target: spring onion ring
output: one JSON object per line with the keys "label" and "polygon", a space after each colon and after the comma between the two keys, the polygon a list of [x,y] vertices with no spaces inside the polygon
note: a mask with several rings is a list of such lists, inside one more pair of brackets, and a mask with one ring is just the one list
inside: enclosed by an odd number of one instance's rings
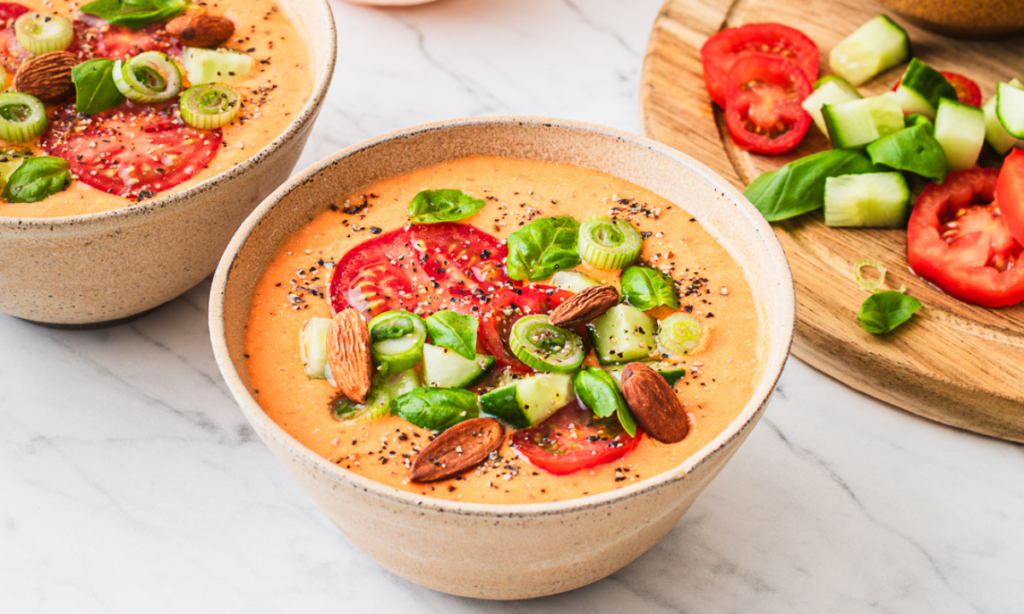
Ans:
{"label": "spring onion ring", "polygon": [[659,322],[659,328],[656,338],[659,348],[663,351],[673,356],[680,356],[690,354],[702,348],[705,344],[707,335],[700,322],[689,314],[678,312],[670,315]]}
{"label": "spring onion ring", "polygon": [[390,373],[397,373],[412,368],[422,360],[423,348],[427,335],[427,331],[423,319],[414,314],[397,310],[383,313],[373,318],[368,325],[371,339],[371,355],[376,365],[386,364]]}
{"label": "spring onion ring", "polygon": [[182,117],[187,124],[198,129],[209,130],[215,129],[231,123],[238,115],[241,107],[241,99],[237,92],[228,85],[217,83],[194,86],[185,91],[182,95],[180,102],[180,109]]}
{"label": "spring onion ring", "polygon": [[574,371],[581,365],[585,357],[584,346],[581,338],[574,332],[554,326],[548,322],[547,315],[533,315],[521,318],[513,325],[509,340],[510,348],[515,356],[533,369],[540,371],[561,373]]}
{"label": "spring onion ring", "polygon": [[32,141],[46,130],[48,124],[44,105],[36,97],[22,93],[9,92],[0,94],[0,139],[13,143]]}
{"label": "spring onion ring", "polygon": [[578,244],[580,256],[584,262],[597,268],[611,270],[624,268],[633,262],[640,253],[642,245],[642,237],[629,221],[621,218],[601,217],[588,219],[580,226]]}
{"label": "spring onion ring", "polygon": [[47,15],[37,12],[28,12],[15,19],[14,28],[18,44],[35,55],[64,50],[70,45],[74,37],[74,28],[71,20],[66,17],[58,15]]}
{"label": "spring onion ring", "polygon": [[143,53],[126,61],[117,60],[113,68],[114,82],[120,92],[133,101],[144,103],[164,102],[172,98],[181,91],[182,77],[179,69],[173,60],[163,53],[152,51]]}

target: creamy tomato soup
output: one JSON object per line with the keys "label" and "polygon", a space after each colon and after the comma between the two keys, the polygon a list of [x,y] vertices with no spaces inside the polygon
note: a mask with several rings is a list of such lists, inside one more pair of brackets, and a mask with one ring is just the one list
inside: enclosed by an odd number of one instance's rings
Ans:
{"label": "creamy tomato soup", "polygon": [[[66,17],[73,31],[67,61],[76,65],[100,58],[126,61],[145,52],[163,54],[182,74],[180,90],[166,100],[149,104],[132,100],[131,96],[106,110],[95,103],[103,94],[118,95],[111,76],[104,82],[75,83],[75,89],[60,100],[45,103],[48,127],[39,137],[22,142],[0,141],[0,185],[7,182],[15,168],[8,161],[19,161],[23,155],[65,158],[70,166],[66,188],[34,202],[14,202],[0,197],[0,216],[50,217],[102,212],[184,190],[248,159],[280,135],[301,111],[311,95],[313,84],[312,58],[301,27],[289,14],[286,3],[270,0],[169,1],[163,4],[181,3],[185,16],[204,15],[222,20],[207,33],[207,40],[194,40],[196,30],[183,34],[164,18],[138,29],[108,23],[103,17],[82,12],[90,6],[80,0],[22,0],[18,3],[0,2],[0,62],[10,84],[23,66],[40,55],[29,52],[17,38],[16,20],[27,11]],[[238,116],[220,127],[193,127],[180,111],[180,102],[195,79],[230,87],[237,95]],[[152,75],[169,67],[156,55],[156,67],[135,68]],[[38,81],[17,89],[45,96],[48,91],[36,92]],[[150,85],[163,87],[168,75],[160,73]],[[85,89],[92,108],[77,106]],[[199,49],[191,66],[184,57]],[[230,37],[220,43],[216,37],[230,32]]]}
{"label": "creamy tomato soup", "polygon": [[[252,391],[266,414],[304,445],[340,467],[401,490],[460,501],[513,504],[565,500],[618,489],[675,468],[724,430],[750,399],[761,370],[759,326],[751,290],[740,267],[684,207],[614,176],[567,164],[491,157],[468,157],[387,178],[343,198],[307,223],[281,246],[255,288],[247,323],[245,360]],[[622,363],[601,365],[597,356],[609,341],[590,335],[610,310],[586,326],[546,329],[554,303],[563,304],[594,282],[619,289],[626,303],[610,308],[665,328],[670,317],[698,327],[699,340],[681,336],[685,351],[664,351],[660,331],[631,362],[647,360],[669,379],[685,413],[685,439],[664,444],[640,428],[636,438],[630,437],[617,413],[599,420],[575,398],[588,396],[579,387],[563,400],[561,384],[546,388],[554,415],[541,415],[539,426],[514,428],[521,414],[500,412],[505,434],[496,452],[457,476],[428,483],[410,479],[418,454],[451,423],[475,416],[477,398],[536,376],[509,346],[517,322],[539,317],[537,343],[566,334],[572,341],[525,358],[534,363],[573,372],[544,374],[546,381],[576,381],[578,371],[589,367],[621,376]],[[431,324],[422,360],[406,372],[413,381],[388,402],[371,392],[365,405],[376,403],[376,411],[337,413],[339,389],[327,379],[313,378],[316,348],[299,342],[316,318],[332,318],[332,301],[337,312],[350,307],[377,317],[390,310],[404,310],[430,322],[441,306],[477,319],[476,361],[484,370],[436,409],[448,417],[418,427],[402,415],[424,423],[408,398],[427,399],[425,376],[444,379],[447,373],[429,375],[433,355],[440,365],[459,345],[441,324],[458,329],[457,318]],[[567,218],[584,224],[569,240],[560,242],[568,262],[587,246],[582,238],[588,219],[608,218],[636,229],[642,242],[637,259],[628,265],[642,270],[597,268],[583,261],[549,279],[507,279],[535,259],[511,233]],[[461,202],[484,206],[456,222],[410,226],[410,203],[424,190],[462,191]],[[558,456],[581,441],[591,457],[576,471]],[[656,270],[675,283],[660,286],[636,280],[638,275],[653,277]],[[567,349],[582,338],[586,357],[580,365]],[[544,428],[554,424],[562,439],[544,439]],[[375,389],[383,382],[377,357],[373,362]],[[635,351],[635,346],[620,346],[604,358]],[[541,261],[555,251],[557,241],[541,248]],[[605,228],[607,243],[616,243],[615,231]]]}

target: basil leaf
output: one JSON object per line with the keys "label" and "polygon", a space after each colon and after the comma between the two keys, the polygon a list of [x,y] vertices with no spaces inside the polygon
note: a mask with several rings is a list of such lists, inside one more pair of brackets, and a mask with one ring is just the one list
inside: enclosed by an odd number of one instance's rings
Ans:
{"label": "basil leaf", "polygon": [[393,403],[398,415],[416,426],[436,431],[443,431],[460,422],[479,417],[479,397],[475,394],[461,389],[443,388],[419,388],[398,397]]}
{"label": "basil leaf", "polygon": [[0,196],[11,203],[34,203],[60,192],[67,188],[72,179],[68,162],[62,158],[49,156],[28,158],[11,174]]}
{"label": "basil leaf", "polygon": [[875,334],[883,334],[891,331],[908,320],[923,305],[917,299],[897,291],[889,290],[870,295],[863,303],[857,315],[860,325],[865,331]]}
{"label": "basil leaf", "polygon": [[879,171],[862,151],[837,149],[818,153],[798,159],[772,172],[761,175],[748,186],[744,194],[764,216],[769,221],[779,221],[821,208],[824,204],[824,188],[826,178],[849,174],[858,174]]}
{"label": "basil leaf", "polygon": [[549,278],[558,270],[570,270],[581,262],[577,249],[579,224],[575,219],[565,216],[541,218],[531,222],[519,230],[511,234],[507,242],[508,246],[507,269],[510,278],[518,280],[527,279],[533,281]]}
{"label": "basil leaf", "polygon": [[658,270],[649,267],[637,266],[631,266],[623,273],[620,281],[622,294],[628,304],[641,310],[646,311],[659,306],[666,306],[679,309],[679,302],[674,283],[667,275]]}
{"label": "basil leaf", "polygon": [[438,345],[452,350],[463,357],[471,360],[476,357],[477,321],[473,315],[462,315],[446,310],[442,310],[429,317],[425,321],[429,335],[434,345]]}
{"label": "basil leaf", "polygon": [[909,128],[917,126],[921,126],[926,128],[929,134],[934,134],[934,123],[926,116],[918,114],[912,114],[905,117],[905,127]]}
{"label": "basil leaf", "polygon": [[485,206],[485,202],[474,198],[460,190],[446,189],[442,190],[425,190],[418,193],[409,204],[408,213],[411,223],[416,224],[427,224],[459,220],[472,216]]}
{"label": "basil leaf", "polygon": [[94,115],[119,105],[125,101],[125,97],[116,86],[113,77],[113,68],[116,61],[105,58],[98,58],[81,63],[72,69],[71,76],[76,88],[76,109],[79,113]]}
{"label": "basil leaf", "polygon": [[573,383],[576,394],[580,402],[587,408],[591,410],[596,417],[605,418],[615,413],[626,404],[615,380],[606,372],[602,368],[590,367],[581,370],[575,375]]}
{"label": "basil leaf", "polygon": [[944,150],[925,125],[916,125],[885,136],[869,144],[866,150],[874,164],[883,164],[896,170],[912,172],[940,183],[943,181],[948,170],[947,159]]}
{"label": "basil leaf", "polygon": [[125,26],[133,30],[137,30],[152,24],[172,19],[184,12],[188,4],[188,0],[95,0],[82,6],[80,10],[85,13],[99,17],[111,24]]}
{"label": "basil leaf", "polygon": [[629,409],[627,405],[624,404],[618,409],[617,414],[620,423],[624,430],[632,437],[636,437],[637,425],[635,418]]}

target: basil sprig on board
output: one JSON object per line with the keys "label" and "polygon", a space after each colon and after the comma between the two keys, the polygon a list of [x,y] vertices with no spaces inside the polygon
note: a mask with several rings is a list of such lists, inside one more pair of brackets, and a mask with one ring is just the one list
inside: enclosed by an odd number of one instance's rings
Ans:
{"label": "basil sprig on board", "polygon": [[865,331],[875,334],[884,334],[890,332],[911,318],[915,312],[922,308],[921,302],[917,299],[895,290],[889,290],[875,293],[868,297],[862,305],[857,315],[860,325]]}
{"label": "basil sprig on board", "polygon": [[125,101],[125,97],[116,86],[113,76],[114,60],[103,58],[97,58],[81,63],[72,69],[71,76],[76,88],[76,111],[88,115],[94,115],[119,105]]}
{"label": "basil sprig on board", "polygon": [[99,17],[111,24],[125,26],[133,30],[137,30],[152,24],[171,19],[183,13],[188,5],[188,0],[95,0],[82,6],[80,10],[85,13]]}
{"label": "basil sprig on board", "polygon": [[850,174],[859,174],[880,171],[862,151],[837,149],[818,153],[798,159],[772,172],[761,175],[748,186],[744,194],[764,216],[769,221],[779,221],[821,208],[824,204],[825,179]]}
{"label": "basil sprig on board", "polygon": [[579,224],[575,219],[565,216],[539,218],[510,235],[508,242],[507,268],[509,277],[513,279],[535,281],[550,278],[556,271],[572,269],[581,262],[577,247]]}
{"label": "basil sprig on board", "polygon": [[62,158],[49,156],[28,158],[7,178],[7,182],[0,197],[12,203],[32,203],[37,202],[62,191],[68,187],[72,179],[68,162]]}
{"label": "basil sprig on board", "polygon": [[867,146],[866,150],[873,163],[884,165],[897,170],[912,172],[940,183],[943,181],[948,170],[948,162],[944,151],[939,143],[932,135],[928,125],[919,124],[896,132],[876,140]]}
{"label": "basil sprig on board", "polygon": [[434,345],[438,345],[452,350],[461,356],[471,360],[476,357],[477,321],[473,315],[461,315],[448,310],[442,310],[429,317],[425,321],[428,333]]}
{"label": "basil sprig on board", "polygon": [[577,396],[584,406],[592,411],[597,418],[604,418],[616,414],[624,430],[632,437],[636,434],[636,421],[625,402],[624,398],[615,379],[601,368],[590,367],[581,370],[575,375],[573,385]]}
{"label": "basil sprig on board", "polygon": [[485,202],[471,196],[460,190],[445,189],[441,190],[425,190],[418,193],[409,204],[408,213],[411,223],[416,224],[427,224],[460,220],[474,215],[485,206]]}
{"label": "basil sprig on board", "polygon": [[394,401],[394,409],[398,415],[416,426],[436,431],[443,431],[459,423],[479,416],[479,396],[461,389],[447,388],[420,388],[397,397]]}
{"label": "basil sprig on board", "polygon": [[672,279],[659,270],[643,266],[631,266],[623,272],[620,283],[622,295],[628,304],[641,310],[646,311],[659,306],[665,306],[678,309],[679,305],[677,293]]}

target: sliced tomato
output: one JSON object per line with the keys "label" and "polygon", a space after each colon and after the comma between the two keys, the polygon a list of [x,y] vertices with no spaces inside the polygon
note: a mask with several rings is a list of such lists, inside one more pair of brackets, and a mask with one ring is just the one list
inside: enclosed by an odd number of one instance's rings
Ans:
{"label": "sliced tomato", "polygon": [[707,40],[700,50],[706,87],[712,100],[724,109],[726,105],[728,76],[734,64],[740,59],[749,55],[775,57],[790,61],[799,66],[809,83],[817,79],[819,68],[819,50],[815,43],[800,31],[777,23],[755,23],[722,30]]}
{"label": "sliced tomato", "polygon": [[182,47],[178,41],[168,34],[163,23],[154,24],[134,31],[124,26],[112,25],[97,17],[79,12],[75,19],[76,43],[80,48],[79,55],[84,58],[104,57],[114,59],[123,59],[150,51],[158,51],[174,57],[180,56]]}
{"label": "sliced tomato", "polygon": [[14,20],[21,15],[30,11],[29,7],[16,3],[0,2],[0,62],[7,71],[13,73],[7,77],[11,78],[23,61],[33,55],[18,44],[13,26]]}
{"label": "sliced tomato", "polygon": [[[979,86],[972,80],[958,73],[943,71],[939,71],[956,90],[959,102],[980,108],[982,101],[981,92]],[[896,91],[903,80],[899,79],[893,87],[891,91]]]}
{"label": "sliced tomato", "polygon": [[919,275],[958,299],[990,307],[1000,307],[1016,304],[1024,300],[1024,266],[1019,266],[1023,246],[1012,237],[1002,210],[1002,203],[994,200],[998,173],[989,169],[975,168],[948,174],[943,184],[929,184],[919,198],[908,223],[908,258],[911,268]]}
{"label": "sliced tomato", "polygon": [[735,63],[730,71],[727,88],[726,113],[727,126],[734,141],[745,150],[763,154],[779,154],[793,149],[803,137],[813,119],[800,104],[812,91],[812,86],[802,71],[792,62],[775,57],[751,55],[742,58]]}
{"label": "sliced tomato", "polygon": [[995,197],[1004,220],[1012,236],[1024,246],[1024,150],[1014,149],[1005,159],[998,176],[995,191]]}
{"label": "sliced tomato", "polygon": [[484,352],[495,356],[499,367],[508,367],[521,374],[533,373],[534,370],[516,358],[506,345],[512,327],[522,316],[534,314],[546,314],[571,297],[573,293],[550,286],[538,284],[531,284],[523,287],[508,287],[498,290],[489,301],[480,320],[478,339]]}
{"label": "sliced tomato", "polygon": [[512,445],[534,465],[552,474],[563,475],[590,468],[622,458],[636,447],[643,435],[643,431],[638,429],[636,437],[632,437],[623,430],[616,416],[600,419],[574,401],[560,410],[543,423],[527,429],[517,430],[512,437]]}
{"label": "sliced tomato", "polygon": [[128,102],[112,110],[90,117],[78,115],[72,102],[56,110],[51,118],[51,128],[43,137],[40,146],[51,155],[62,157],[69,162],[72,174],[80,181],[111,194],[143,200],[192,178],[209,164],[222,143],[221,130],[206,131],[194,129],[183,122],[178,114],[176,105],[141,106]]}

